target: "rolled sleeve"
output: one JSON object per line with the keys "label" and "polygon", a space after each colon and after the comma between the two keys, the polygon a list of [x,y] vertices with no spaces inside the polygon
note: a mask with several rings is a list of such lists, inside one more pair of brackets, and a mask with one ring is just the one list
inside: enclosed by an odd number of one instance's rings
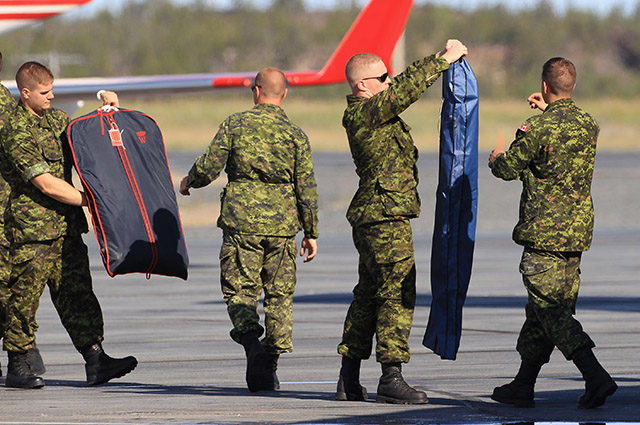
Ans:
{"label": "rolled sleeve", "polygon": [[21,175],[24,182],[27,183],[33,178],[46,173],[51,173],[51,169],[48,163],[42,162],[37,164],[26,169]]}

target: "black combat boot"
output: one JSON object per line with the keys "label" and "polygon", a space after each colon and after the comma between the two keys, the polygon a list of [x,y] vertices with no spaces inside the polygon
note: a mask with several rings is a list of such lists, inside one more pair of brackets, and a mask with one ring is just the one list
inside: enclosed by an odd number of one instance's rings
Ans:
{"label": "black combat boot", "polygon": [[94,344],[77,350],[82,354],[86,363],[85,366],[87,381],[88,385],[99,385],[108,382],[109,380],[121,377],[132,371],[137,365],[137,359],[131,355],[124,358],[112,358],[105,353],[100,342]]}
{"label": "black combat boot", "polygon": [[278,390],[280,389],[280,385],[278,377],[276,371],[277,373],[277,368],[278,364],[279,356],[278,354],[269,354],[269,361],[271,366],[273,379],[273,390]]}
{"label": "black combat boot", "polygon": [[578,407],[586,409],[598,407],[604,404],[607,397],[612,395],[617,389],[617,385],[611,377],[598,361],[590,348],[586,348],[576,352],[573,357],[573,361],[582,374],[585,381],[585,391],[578,401]]}
{"label": "black combat boot", "polygon": [[380,402],[398,404],[427,404],[428,400],[425,392],[416,390],[408,385],[404,380],[401,373],[401,363],[382,363],[382,375],[379,380],[377,392],[376,402]]}
{"label": "black combat boot", "polygon": [[341,401],[363,401],[367,400],[367,391],[365,387],[361,386],[359,379],[361,363],[361,359],[354,359],[343,356],[342,361],[337,387],[336,395],[335,399]]}
{"label": "black combat boot", "polygon": [[34,343],[32,348],[27,350],[27,361],[30,368],[32,372],[36,375],[41,375],[45,373],[46,369],[43,360],[37,347],[35,343]]}
{"label": "black combat boot", "polygon": [[43,379],[33,373],[29,367],[27,356],[27,351],[19,352],[9,351],[8,354],[9,361],[8,366],[8,370],[5,382],[6,387],[33,389],[42,388],[45,384]]}
{"label": "black combat boot", "polygon": [[542,366],[522,360],[520,368],[513,381],[507,384],[494,388],[491,399],[498,402],[512,405],[516,407],[530,408],[535,406],[534,397],[534,388],[536,380]]}
{"label": "black combat boot", "polygon": [[250,332],[243,335],[241,339],[241,343],[245,350],[247,360],[246,373],[246,380],[248,388],[251,392],[274,389],[274,376],[272,368],[270,356],[260,342],[255,332]]}

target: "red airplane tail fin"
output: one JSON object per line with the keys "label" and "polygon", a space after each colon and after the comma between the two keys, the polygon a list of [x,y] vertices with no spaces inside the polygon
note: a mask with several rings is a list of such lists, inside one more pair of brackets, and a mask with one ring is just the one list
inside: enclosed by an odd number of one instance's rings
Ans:
{"label": "red airplane tail fin", "polygon": [[315,73],[291,73],[287,75],[291,85],[307,85],[339,83],[345,81],[345,66],[350,57],[358,53],[371,53],[379,56],[390,70],[391,60],[394,49],[403,31],[412,6],[413,0],[371,0],[360,13],[332,55],[321,70]]}
{"label": "red airplane tail fin", "polygon": [[2,0],[0,3],[0,34],[6,33],[16,29],[60,14],[72,9],[84,5],[92,0]]}

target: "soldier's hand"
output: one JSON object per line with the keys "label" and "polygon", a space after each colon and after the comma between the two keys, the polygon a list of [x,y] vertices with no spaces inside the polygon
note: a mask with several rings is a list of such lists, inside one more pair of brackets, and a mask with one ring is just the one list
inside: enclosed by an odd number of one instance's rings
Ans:
{"label": "soldier's hand", "polygon": [[448,62],[450,64],[455,62],[461,58],[467,55],[468,51],[467,47],[463,43],[458,40],[454,39],[449,39],[446,44],[443,50],[439,52],[436,56],[445,58]]}
{"label": "soldier's hand", "polygon": [[315,239],[305,237],[302,241],[301,246],[300,252],[300,256],[304,256],[306,250],[308,256],[302,261],[308,262],[314,259],[317,253],[317,240]]}
{"label": "soldier's hand", "polygon": [[530,95],[527,99],[527,100],[529,104],[532,109],[539,109],[542,111],[544,111],[548,105],[547,104],[544,100],[543,95],[539,92]]}
{"label": "soldier's hand", "polygon": [[187,196],[191,195],[190,194],[190,191],[188,186],[187,185],[188,176],[186,176],[181,180],[180,185],[179,191],[182,195]]}
{"label": "soldier's hand", "polygon": [[98,98],[103,101],[103,106],[106,106],[119,107],[119,100],[117,95],[115,92],[111,91],[100,90],[98,93]]}
{"label": "soldier's hand", "polygon": [[496,157],[501,154],[504,153],[504,150],[500,149],[495,149],[491,151],[488,162],[488,166],[491,167],[492,164]]}

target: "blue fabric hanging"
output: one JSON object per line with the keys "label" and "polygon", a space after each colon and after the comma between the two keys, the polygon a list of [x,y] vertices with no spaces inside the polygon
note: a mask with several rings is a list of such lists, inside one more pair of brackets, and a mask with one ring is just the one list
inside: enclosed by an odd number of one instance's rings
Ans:
{"label": "blue fabric hanging", "polygon": [[436,206],[431,258],[431,280],[432,300],[429,318],[423,344],[444,359],[455,360],[460,343],[462,328],[462,311],[471,277],[476,225],[478,189],[477,184],[478,162],[478,87],[476,78],[467,61],[463,59],[453,64],[443,77],[443,100],[441,112],[439,179],[437,189]]}

